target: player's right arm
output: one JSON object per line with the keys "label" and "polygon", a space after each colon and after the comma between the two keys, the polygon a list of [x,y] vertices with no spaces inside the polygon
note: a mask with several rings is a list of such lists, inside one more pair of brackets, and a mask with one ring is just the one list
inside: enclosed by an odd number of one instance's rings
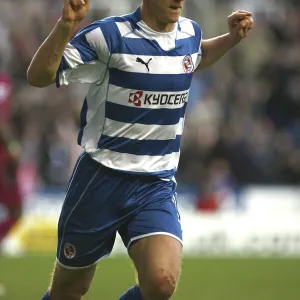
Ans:
{"label": "player's right arm", "polygon": [[33,58],[27,71],[27,79],[30,84],[37,87],[45,87],[55,82],[56,78],[56,74],[59,67],[66,47],[74,33],[78,25],[84,18],[87,14],[89,7],[89,0],[65,0],[64,3],[61,17],[52,31],[37,51]]}

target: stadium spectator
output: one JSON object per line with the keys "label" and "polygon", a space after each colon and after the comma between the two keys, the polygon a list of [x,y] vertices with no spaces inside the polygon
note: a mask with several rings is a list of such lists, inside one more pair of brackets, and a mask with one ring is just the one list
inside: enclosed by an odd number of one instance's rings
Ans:
{"label": "stadium spectator", "polygon": [[9,231],[21,216],[22,206],[21,195],[19,189],[17,178],[18,170],[18,165],[20,154],[20,147],[18,142],[14,139],[9,118],[10,114],[12,82],[10,77],[5,74],[0,74],[0,204],[4,205],[4,207],[7,213],[3,221],[0,220],[0,243]]}

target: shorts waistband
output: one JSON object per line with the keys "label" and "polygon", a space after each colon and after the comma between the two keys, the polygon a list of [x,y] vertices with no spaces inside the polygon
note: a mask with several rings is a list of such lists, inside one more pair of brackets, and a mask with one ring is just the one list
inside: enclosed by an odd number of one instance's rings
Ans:
{"label": "shorts waistband", "polygon": [[152,182],[159,180],[166,181],[168,181],[163,179],[162,179],[155,175],[135,174],[129,173],[125,171],[118,170],[107,167],[95,160],[89,155],[88,155],[90,159],[94,162],[103,174],[115,177],[120,177],[126,179],[137,179],[141,181]]}

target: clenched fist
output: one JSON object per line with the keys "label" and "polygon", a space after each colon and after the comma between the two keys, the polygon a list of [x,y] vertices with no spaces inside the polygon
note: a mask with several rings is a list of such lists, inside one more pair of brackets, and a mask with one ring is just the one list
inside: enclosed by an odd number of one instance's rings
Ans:
{"label": "clenched fist", "polygon": [[62,13],[62,17],[61,19],[65,22],[67,22],[77,24],[81,22],[84,19],[88,12],[89,8],[89,0],[65,0],[64,3]]}
{"label": "clenched fist", "polygon": [[254,20],[252,18],[252,13],[244,10],[240,10],[235,12],[228,16],[228,25],[230,34],[233,39],[233,40],[238,41],[243,39],[247,36],[249,31],[253,28],[254,24]]}

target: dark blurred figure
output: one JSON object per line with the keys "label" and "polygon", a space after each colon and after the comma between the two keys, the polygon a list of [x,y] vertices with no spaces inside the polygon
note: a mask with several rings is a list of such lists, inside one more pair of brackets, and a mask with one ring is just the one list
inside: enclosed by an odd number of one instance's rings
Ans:
{"label": "dark blurred figure", "polygon": [[6,217],[3,222],[0,223],[0,242],[21,216],[22,204],[17,178],[20,153],[20,147],[18,142],[13,137],[9,121],[11,105],[11,97],[12,83],[10,78],[4,74],[0,74],[0,202],[5,208],[7,212]]}

